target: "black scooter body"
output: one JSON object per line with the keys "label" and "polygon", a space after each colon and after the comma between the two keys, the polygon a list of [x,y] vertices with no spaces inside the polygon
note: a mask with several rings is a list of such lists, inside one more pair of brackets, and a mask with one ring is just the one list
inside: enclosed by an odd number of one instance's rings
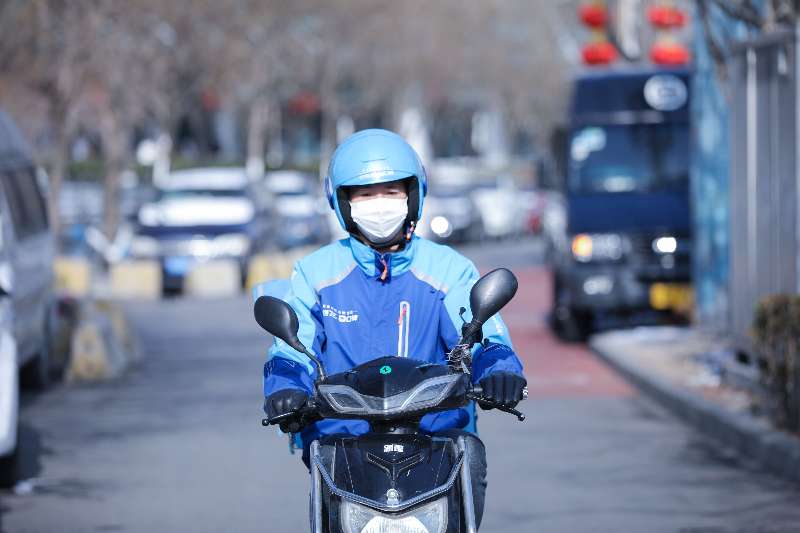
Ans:
{"label": "black scooter body", "polygon": [[327,377],[321,384],[337,385],[338,384],[350,386],[362,394],[375,397],[390,397],[410,390],[425,379],[447,375],[451,372],[447,366],[434,364],[409,358],[389,356],[375,359],[362,364],[344,372]]}
{"label": "black scooter body", "polygon": [[438,533],[477,533],[472,489],[469,450],[463,437],[450,438],[422,434],[419,422],[425,414],[467,406],[472,401],[513,414],[521,421],[525,415],[482,395],[482,391],[471,383],[471,348],[482,341],[482,325],[512,299],[517,289],[516,277],[507,269],[497,269],[484,276],[474,284],[470,292],[471,321],[464,323],[460,341],[448,352],[446,363],[438,365],[401,357],[381,357],[342,373],[326,376],[323,363],[298,340],[299,320],[291,306],[277,298],[265,295],[256,300],[253,313],[259,325],[310,359],[317,368],[314,396],[302,408],[261,421],[264,426],[277,424],[292,433],[325,418],[358,419],[370,422],[370,432],[361,436],[331,435],[310,444],[311,493],[310,524],[312,533],[335,533],[344,531],[343,522],[373,531],[386,527],[420,530],[423,520]]}
{"label": "black scooter body", "polygon": [[[448,522],[447,533],[458,533],[462,532],[461,519],[461,487],[459,474],[463,459],[456,442],[451,439],[435,437],[419,434],[401,434],[369,433],[358,437],[341,435],[327,436],[320,441],[318,462],[315,466],[322,471],[322,521],[326,527],[323,531],[336,532],[341,531],[340,505],[343,498],[357,501],[363,499],[362,503],[372,508],[380,509],[388,514],[401,514],[437,498],[448,497]],[[396,490],[403,505],[401,511],[391,511],[386,507],[389,490]],[[414,501],[420,503],[404,505]]]}
{"label": "black scooter body", "polygon": [[468,375],[454,373],[450,367],[402,357],[388,356],[369,361],[347,371],[329,376],[315,384],[319,392],[324,392],[326,387],[337,386],[349,387],[361,395],[374,399],[388,399],[407,392],[429,379],[452,377],[456,380],[448,389],[447,395],[433,406],[425,406],[415,410],[407,409],[400,413],[387,412],[363,413],[355,417],[339,411],[330,405],[325,394],[317,394],[318,402],[317,409],[323,418],[333,418],[346,419],[357,418],[373,422],[384,421],[388,422],[397,421],[413,426],[424,414],[463,407],[465,403],[464,397],[470,385]]}
{"label": "black scooter body", "polygon": [[[345,372],[329,376],[317,384],[319,390],[325,390],[325,386],[346,386],[363,395],[375,398],[387,398],[408,392],[429,379],[456,375],[457,382],[437,405],[417,411],[405,411],[401,414],[360,415],[356,418],[368,420],[371,424],[370,432],[362,436],[334,435],[322,438],[311,450],[311,467],[320,473],[321,507],[316,510],[327,532],[342,532],[339,510],[343,498],[389,514],[400,515],[439,498],[448,497],[448,533],[462,532],[461,501],[461,468],[465,460],[464,453],[453,439],[422,434],[418,424],[423,414],[465,406],[468,376],[454,373],[448,366],[399,357],[383,357],[365,363]],[[324,394],[316,394],[316,410],[324,418],[345,418],[326,402]],[[390,495],[398,498],[392,502]]]}

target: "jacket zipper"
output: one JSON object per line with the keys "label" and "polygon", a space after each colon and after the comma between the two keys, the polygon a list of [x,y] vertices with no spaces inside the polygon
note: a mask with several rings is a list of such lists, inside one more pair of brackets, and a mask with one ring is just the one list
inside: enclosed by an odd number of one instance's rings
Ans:
{"label": "jacket zipper", "polygon": [[408,344],[409,340],[410,318],[410,303],[407,301],[400,301],[400,313],[398,319],[398,336],[397,357],[408,357],[409,348]]}

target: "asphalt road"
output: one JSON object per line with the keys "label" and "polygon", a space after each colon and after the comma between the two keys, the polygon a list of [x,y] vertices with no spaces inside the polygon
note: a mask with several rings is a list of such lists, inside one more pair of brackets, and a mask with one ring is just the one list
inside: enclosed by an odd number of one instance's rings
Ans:
{"label": "asphalt road", "polygon": [[[131,305],[129,311],[141,336],[145,354],[140,366],[116,382],[92,386],[60,386],[47,393],[25,399],[23,412],[27,470],[32,479],[18,487],[18,494],[0,493],[0,529],[8,533],[39,532],[299,532],[307,529],[307,474],[298,457],[288,455],[286,439],[260,427],[261,367],[268,340],[252,320],[250,301],[243,298],[211,302],[183,300]],[[539,248],[533,243],[485,246],[467,251],[483,267],[511,265],[521,278],[521,291],[505,313],[517,350],[524,356],[532,397],[521,406],[529,418],[523,423],[495,411],[481,415],[480,430],[488,449],[489,489],[483,532],[755,532],[800,531],[800,492],[797,487],[748,469],[714,443],[707,442],[626,385],[583,347],[559,345],[544,327],[550,278],[538,264]]]}

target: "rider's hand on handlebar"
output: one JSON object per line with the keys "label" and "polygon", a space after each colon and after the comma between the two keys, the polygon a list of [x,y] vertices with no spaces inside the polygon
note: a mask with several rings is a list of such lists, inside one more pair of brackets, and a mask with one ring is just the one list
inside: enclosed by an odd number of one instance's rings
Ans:
{"label": "rider's hand on handlebar", "polygon": [[[527,385],[527,381],[521,376],[512,372],[502,371],[496,371],[481,379],[479,383],[482,388],[482,396],[495,402],[505,407],[514,408],[523,398],[523,389]],[[492,407],[481,405],[483,409],[491,409]]]}
{"label": "rider's hand on handlebar", "polygon": [[[270,420],[271,419],[298,411],[307,403],[309,396],[306,392],[296,389],[285,389],[276,392],[265,398],[264,406],[264,410]],[[285,432],[289,429],[288,420],[280,422],[280,428]]]}

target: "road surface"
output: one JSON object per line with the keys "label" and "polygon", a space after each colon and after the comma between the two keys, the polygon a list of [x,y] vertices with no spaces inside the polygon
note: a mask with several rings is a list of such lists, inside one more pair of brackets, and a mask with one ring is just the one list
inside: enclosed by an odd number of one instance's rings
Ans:
{"label": "road surface", "polygon": [[[299,532],[307,529],[307,474],[298,457],[288,456],[286,439],[260,426],[260,377],[267,339],[253,322],[250,303],[245,297],[218,301],[172,300],[131,305],[129,309],[143,343],[144,358],[139,366],[117,382],[90,386],[60,386],[45,394],[26,398],[23,410],[27,471],[33,479],[19,486],[16,494],[0,492],[0,529],[8,533],[49,532]],[[484,270],[496,265],[511,265],[522,280],[520,292],[504,314],[530,381],[531,398],[520,407],[529,417],[522,424],[504,413],[481,413],[480,430],[488,448],[489,486],[483,533],[550,532],[800,532],[800,493],[797,487],[751,470],[668,415],[617,377],[581,345],[563,345],[554,340],[545,326],[550,277],[540,264],[538,245],[500,244],[467,251]]]}

